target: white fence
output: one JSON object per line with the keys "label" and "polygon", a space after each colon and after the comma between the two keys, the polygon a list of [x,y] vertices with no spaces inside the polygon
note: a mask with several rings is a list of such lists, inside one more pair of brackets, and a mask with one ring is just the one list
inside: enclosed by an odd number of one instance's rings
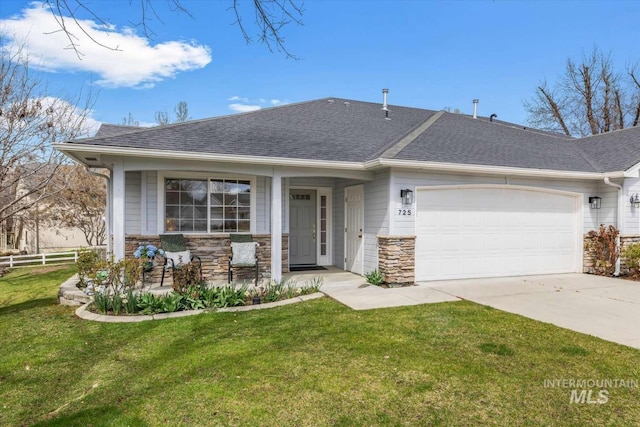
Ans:
{"label": "white fence", "polygon": [[54,264],[64,264],[77,262],[78,256],[78,251],[70,251],[68,252],[48,253],[28,255],[12,255],[0,257],[0,266],[10,267],[11,268],[19,266],[26,266]]}
{"label": "white fence", "polygon": [[[48,265],[57,264],[69,264],[77,262],[79,253],[81,251],[75,250],[76,251],[71,251],[52,253],[47,253],[28,255],[12,255],[0,257],[0,267],[8,267],[10,268],[22,266]],[[96,250],[100,252],[104,252],[105,248],[103,247],[92,247],[91,250]]]}

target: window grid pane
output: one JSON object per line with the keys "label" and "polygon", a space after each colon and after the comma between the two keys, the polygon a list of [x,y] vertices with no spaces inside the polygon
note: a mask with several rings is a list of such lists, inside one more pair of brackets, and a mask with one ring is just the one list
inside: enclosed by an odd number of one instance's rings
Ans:
{"label": "window grid pane", "polygon": [[210,224],[211,232],[225,232],[229,233],[242,232],[250,231],[250,194],[251,188],[250,181],[216,179],[212,179],[209,186],[210,208]]}
{"label": "window grid pane", "polygon": [[165,179],[165,231],[207,232],[218,233],[225,232],[230,233],[250,231],[250,200],[251,186],[250,181],[215,179],[207,180],[175,179]]}

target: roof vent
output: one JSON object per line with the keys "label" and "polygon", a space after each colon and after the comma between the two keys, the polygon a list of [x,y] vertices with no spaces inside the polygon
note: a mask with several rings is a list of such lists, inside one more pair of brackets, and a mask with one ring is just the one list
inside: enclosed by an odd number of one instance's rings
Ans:
{"label": "roof vent", "polygon": [[382,110],[387,111],[388,111],[387,98],[389,91],[389,89],[385,88],[383,90],[382,88],[383,99],[383,103]]}
{"label": "roof vent", "polygon": [[473,108],[473,118],[476,119],[477,119],[477,108],[479,101],[478,99],[473,99],[473,101],[472,101],[474,105]]}
{"label": "roof vent", "polygon": [[327,102],[331,104],[333,104],[335,101],[333,99],[329,99]]}
{"label": "roof vent", "polygon": [[389,91],[389,89],[385,88],[383,90],[382,88],[383,99],[383,103],[382,110],[385,111],[385,119],[387,120],[391,120],[389,117],[389,111],[387,102],[387,98]]}
{"label": "roof vent", "polygon": [[492,122],[493,122],[493,119],[498,117],[497,114],[494,113],[490,115],[489,121]]}
{"label": "roof vent", "polygon": [[349,107],[350,106],[350,102],[346,101],[344,103],[345,106]]}

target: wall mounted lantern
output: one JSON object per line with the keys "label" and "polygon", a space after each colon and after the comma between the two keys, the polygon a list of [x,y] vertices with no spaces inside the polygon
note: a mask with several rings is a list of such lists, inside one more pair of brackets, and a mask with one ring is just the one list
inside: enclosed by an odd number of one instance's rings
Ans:
{"label": "wall mounted lantern", "polygon": [[588,200],[589,201],[589,205],[591,209],[600,209],[601,207],[601,198],[597,196],[590,196]]}
{"label": "wall mounted lantern", "polygon": [[400,191],[400,195],[402,202],[403,205],[411,205],[413,202],[413,191],[409,189],[403,189]]}
{"label": "wall mounted lantern", "polygon": [[638,193],[636,193],[632,195],[631,194],[630,201],[632,207],[637,209],[640,208],[640,197]]}

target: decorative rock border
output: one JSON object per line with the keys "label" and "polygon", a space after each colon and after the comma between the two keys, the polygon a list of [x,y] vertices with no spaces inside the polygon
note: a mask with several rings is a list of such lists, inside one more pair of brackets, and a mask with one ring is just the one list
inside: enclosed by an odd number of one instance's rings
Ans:
{"label": "decorative rock border", "polygon": [[161,313],[153,315],[137,315],[125,316],[103,315],[90,312],[88,309],[89,303],[85,304],[78,308],[75,313],[78,317],[84,320],[90,320],[99,322],[114,323],[131,323],[172,318],[184,317],[198,315],[207,312],[240,312],[278,307],[320,298],[326,295],[321,292],[310,294],[274,302],[254,305],[231,307],[212,309],[188,310],[169,313]]}

